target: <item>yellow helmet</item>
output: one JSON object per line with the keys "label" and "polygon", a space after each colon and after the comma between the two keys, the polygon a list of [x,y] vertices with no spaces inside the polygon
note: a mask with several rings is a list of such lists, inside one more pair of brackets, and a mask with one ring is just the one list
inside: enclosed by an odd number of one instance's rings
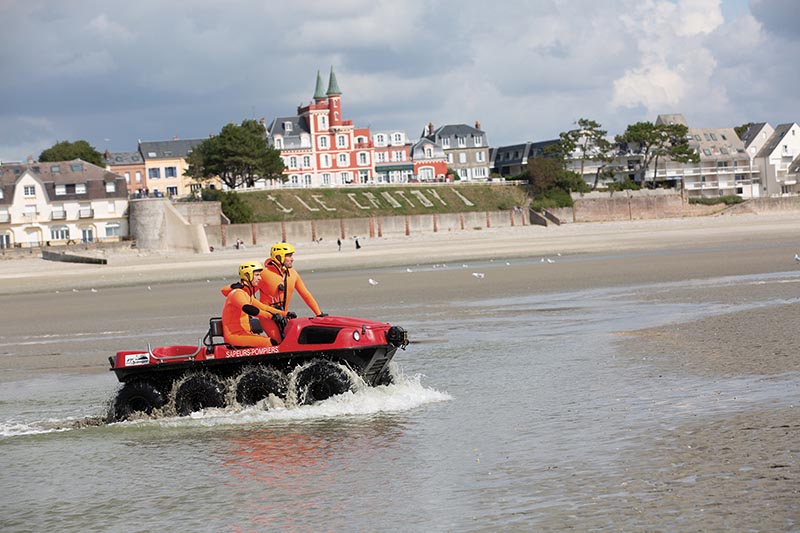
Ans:
{"label": "yellow helmet", "polygon": [[244,281],[251,282],[253,281],[255,272],[259,272],[263,270],[263,265],[258,261],[249,261],[239,265],[238,271],[239,273],[239,278]]}
{"label": "yellow helmet", "polygon": [[286,254],[293,254],[295,251],[294,247],[290,244],[285,242],[281,242],[276,244],[271,247],[270,251],[270,255],[271,259],[279,264],[283,265]]}

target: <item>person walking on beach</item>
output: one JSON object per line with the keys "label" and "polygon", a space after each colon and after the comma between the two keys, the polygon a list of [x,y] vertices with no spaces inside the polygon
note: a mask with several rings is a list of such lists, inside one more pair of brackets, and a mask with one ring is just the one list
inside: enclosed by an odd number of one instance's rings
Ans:
{"label": "person walking on beach", "polygon": [[339,238],[337,238],[337,241],[338,251],[341,251],[341,239]]}
{"label": "person walking on beach", "polygon": [[[222,312],[222,320],[223,336],[226,343],[233,346],[260,347],[277,345],[281,341],[280,331],[286,323],[286,313],[273,307],[265,305],[254,297],[257,285],[261,280],[263,265],[257,261],[250,261],[241,264],[238,269],[240,282],[231,287],[227,293]],[[250,323],[250,316],[258,317],[262,324],[267,321],[274,325],[275,336],[265,337],[253,332]]]}
{"label": "person walking on beach", "polygon": [[355,249],[358,250],[362,247],[361,246],[359,242],[357,237],[355,237]]}

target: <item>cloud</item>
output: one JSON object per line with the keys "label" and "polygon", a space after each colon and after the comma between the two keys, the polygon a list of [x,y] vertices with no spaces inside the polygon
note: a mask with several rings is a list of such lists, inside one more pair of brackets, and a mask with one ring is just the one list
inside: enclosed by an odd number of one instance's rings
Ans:
{"label": "cloud", "polygon": [[[725,20],[720,0],[619,0],[611,4],[587,0],[507,0],[495,11],[478,0],[408,0],[344,0],[340,2],[239,0],[224,5],[212,0],[181,3],[146,0],[123,3],[77,0],[67,3],[44,0],[6,0],[0,4],[0,16],[6,23],[0,37],[0,60],[6,74],[0,90],[0,158],[22,158],[47,148],[52,141],[85,139],[98,148],[125,151],[135,150],[138,139],[192,138],[219,131],[226,122],[291,115],[312,98],[318,69],[326,80],[332,65],[343,93],[344,113],[358,126],[387,130],[401,129],[415,139],[427,123],[481,123],[492,146],[553,138],[581,117],[596,120],[613,134],[640,120],[654,120],[658,113],[682,112],[691,124],[717,126],[764,120],[779,123],[798,119],[784,114],[798,106],[798,75],[790,58],[798,57],[800,43],[793,25],[797,2],[752,0],[752,14],[737,0],[723,0],[736,3],[735,19]],[[38,126],[19,117],[37,118]],[[40,141],[36,151],[26,147]]]}

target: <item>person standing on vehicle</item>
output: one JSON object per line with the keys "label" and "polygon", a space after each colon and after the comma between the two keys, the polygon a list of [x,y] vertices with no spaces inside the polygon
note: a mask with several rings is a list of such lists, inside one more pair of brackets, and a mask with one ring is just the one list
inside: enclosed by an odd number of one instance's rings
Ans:
{"label": "person standing on vehicle", "polygon": [[[223,291],[227,295],[222,312],[222,318],[223,336],[226,343],[235,346],[260,347],[278,345],[281,339],[280,332],[286,322],[286,313],[271,306],[265,305],[254,297],[263,272],[263,265],[257,261],[251,261],[240,264],[239,269],[239,284],[234,284],[229,292]],[[274,326],[272,330],[277,334],[265,337],[253,332],[250,323],[250,316],[258,317],[262,324],[268,322]]]}
{"label": "person standing on vehicle", "polygon": [[[257,285],[260,301],[264,304],[287,312],[295,289],[315,316],[324,316],[317,302],[305,285],[299,273],[293,267],[295,249],[290,243],[282,242],[272,246],[270,250],[270,256],[265,262],[265,268],[262,274],[260,283]],[[278,329],[275,323],[268,320],[260,319],[265,330],[271,337]],[[295,313],[289,312],[287,317],[292,318],[296,317]]]}

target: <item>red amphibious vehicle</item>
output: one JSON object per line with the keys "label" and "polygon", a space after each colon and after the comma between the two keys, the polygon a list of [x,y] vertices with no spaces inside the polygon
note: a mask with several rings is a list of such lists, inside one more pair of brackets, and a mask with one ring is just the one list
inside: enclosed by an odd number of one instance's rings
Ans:
{"label": "red amphibious vehicle", "polygon": [[149,347],[145,350],[121,351],[109,358],[111,369],[122,384],[109,413],[109,420],[118,421],[145,414],[185,415],[205,408],[226,406],[235,402],[241,405],[252,405],[272,395],[288,403],[305,404],[316,402],[354,388],[359,380],[370,386],[389,384],[392,380],[389,364],[398,348],[405,349],[409,341],[406,330],[400,327],[365,319],[339,316],[290,319],[284,329],[284,338],[279,345],[268,347],[235,347],[226,344],[222,337],[221,318],[210,318],[208,332],[196,346],[180,345]]}

